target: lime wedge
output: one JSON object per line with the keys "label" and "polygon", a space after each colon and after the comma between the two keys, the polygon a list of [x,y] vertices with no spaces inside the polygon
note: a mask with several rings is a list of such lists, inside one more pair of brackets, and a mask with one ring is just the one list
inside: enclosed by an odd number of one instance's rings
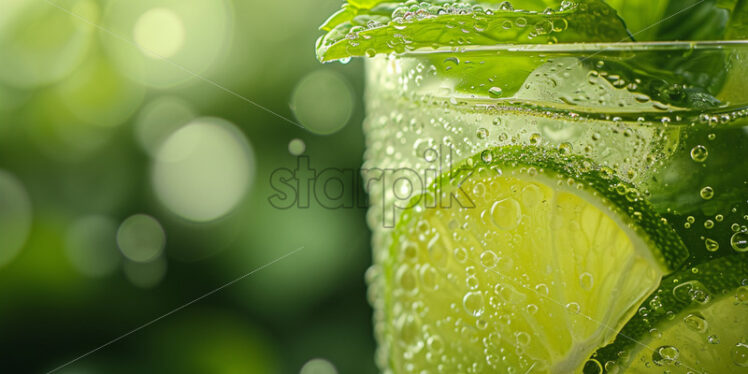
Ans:
{"label": "lime wedge", "polygon": [[380,346],[393,373],[441,372],[445,373],[524,372],[569,373],[580,370],[594,350],[611,342],[642,301],[659,286],[662,276],[679,267],[688,255],[683,243],[634,188],[618,180],[609,169],[599,168],[585,159],[535,147],[515,146],[488,150],[471,158],[440,178],[423,196],[414,199],[393,231],[393,244],[383,264],[382,288],[384,304],[377,313]]}
{"label": "lime wedge", "polygon": [[672,275],[663,280],[662,286],[644,302],[636,317],[627,323],[614,343],[600,350],[591,361],[609,373],[627,372],[640,373],[748,373],[748,254],[737,254],[732,256],[720,258]]}

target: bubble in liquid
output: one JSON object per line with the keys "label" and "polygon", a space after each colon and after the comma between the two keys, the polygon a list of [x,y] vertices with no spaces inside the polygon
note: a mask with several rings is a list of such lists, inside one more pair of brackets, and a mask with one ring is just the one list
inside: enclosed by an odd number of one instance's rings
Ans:
{"label": "bubble in liquid", "polygon": [[480,257],[481,263],[484,267],[488,268],[492,268],[495,267],[498,262],[498,256],[492,251],[488,250],[484,252],[483,252]]}
{"label": "bubble in liquid", "polygon": [[708,152],[707,148],[701,145],[698,145],[693,148],[692,149],[690,154],[692,159],[697,162],[704,162],[708,157]]}
{"label": "bubble in liquid", "polygon": [[522,214],[521,207],[518,201],[512,198],[507,198],[494,203],[491,208],[491,214],[495,225],[501,229],[506,230],[510,230],[516,228],[520,222]]}
{"label": "bubble in liquid", "polygon": [[748,344],[743,342],[739,342],[731,349],[731,354],[732,360],[734,364],[740,367],[748,367]]}
{"label": "bubble in liquid", "polygon": [[709,200],[713,198],[714,196],[714,191],[712,187],[708,186],[705,187],[700,190],[700,196],[705,200]]}
{"label": "bubble in liquid", "polygon": [[585,364],[583,370],[584,373],[596,374],[600,374],[603,373],[603,367],[601,363],[595,359],[591,358]]}
{"label": "bubble in liquid", "polygon": [[705,241],[705,246],[708,251],[713,252],[717,251],[719,248],[719,243],[716,241],[710,238],[707,238]]}
{"label": "bubble in liquid", "polygon": [[748,304],[748,286],[740,286],[736,291],[735,298],[737,303]]}
{"label": "bubble in liquid", "polygon": [[744,252],[748,251],[748,231],[740,231],[733,234],[730,241],[732,248],[736,251],[740,252]]}
{"label": "bubble in liquid", "polygon": [[587,272],[585,272],[580,275],[579,280],[580,278],[580,285],[583,289],[588,291],[592,289],[594,284],[594,280],[593,275]]}
{"label": "bubble in liquid", "polygon": [[485,309],[485,303],[483,295],[481,292],[469,292],[464,295],[463,301],[463,306],[466,312],[471,315],[475,317],[479,317],[484,313]]}
{"label": "bubble in liquid", "polygon": [[720,341],[717,335],[711,335],[707,338],[707,342],[710,344],[715,344],[715,345],[720,343]]}

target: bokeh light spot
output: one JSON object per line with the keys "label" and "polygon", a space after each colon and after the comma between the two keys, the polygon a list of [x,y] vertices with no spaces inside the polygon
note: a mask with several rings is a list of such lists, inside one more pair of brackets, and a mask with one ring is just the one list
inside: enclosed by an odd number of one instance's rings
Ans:
{"label": "bokeh light spot", "polygon": [[32,208],[30,199],[28,194],[22,183],[14,176],[4,171],[0,170],[0,266],[6,265],[13,260],[23,247],[27,240],[31,229],[32,221]]}
{"label": "bokeh light spot", "polygon": [[167,269],[167,262],[163,256],[162,256],[148,262],[140,262],[126,261],[123,268],[125,276],[133,285],[142,288],[152,288],[158,285],[165,277]]}
{"label": "bokeh light spot", "polygon": [[116,238],[117,244],[124,256],[133,261],[138,262],[148,262],[159,256],[163,251],[166,239],[165,233],[162,227],[158,221],[150,216],[142,214],[137,214],[126,219],[120,226],[117,232]]}
{"label": "bokeh light spot", "polygon": [[[152,87],[166,88],[189,82],[194,83],[200,81],[194,76],[204,74],[215,62],[220,60],[228,45],[233,27],[232,5],[229,0],[129,0],[125,1],[108,1],[102,25],[112,33],[101,33],[102,45],[119,70],[132,79]],[[133,43],[123,42],[118,35],[123,35]]]}
{"label": "bokeh light spot", "polygon": [[[70,74],[85,58],[95,35],[93,24],[98,23],[99,5],[93,0],[71,0],[65,2],[65,7],[74,10],[77,17],[73,17],[43,1],[35,1],[3,0],[0,9],[0,73],[0,81],[20,88],[31,88],[56,82]],[[90,20],[90,24],[80,19]]]}
{"label": "bokeh light spot", "polygon": [[295,88],[291,100],[291,107],[298,121],[309,131],[317,134],[328,135],[337,132],[345,126],[352,115],[354,103],[353,92],[345,78],[331,70],[319,70],[309,74],[300,81]]}
{"label": "bokeh light spot", "polygon": [[303,140],[296,138],[297,139],[293,139],[289,142],[288,149],[291,155],[298,156],[304,153],[306,149],[306,145]]}
{"label": "bokeh light spot", "polygon": [[247,139],[233,124],[217,118],[199,118],[179,129],[167,138],[157,152],[152,174],[153,186],[157,196],[164,206],[180,217],[197,222],[205,222],[217,219],[227,214],[237,206],[245,195],[253,178],[255,163],[251,147]]}
{"label": "bokeh light spot", "polygon": [[196,116],[187,103],[176,97],[161,97],[150,102],[142,109],[137,118],[135,124],[135,136],[137,141],[142,148],[150,154],[154,155],[160,144],[172,133],[177,129],[190,121]]}
{"label": "bokeh light spot", "polygon": [[337,374],[337,371],[334,365],[328,361],[324,359],[319,358],[315,358],[307,362],[300,370],[300,374]]}
{"label": "bokeh light spot", "polygon": [[70,226],[66,234],[65,249],[68,257],[74,268],[84,275],[95,278],[102,277],[112,274],[116,269],[120,260],[116,242],[117,228],[116,222],[111,218],[104,216],[93,215],[78,219]]}
{"label": "bokeh light spot", "polygon": [[135,24],[133,32],[134,40],[144,53],[151,58],[168,58],[176,54],[184,46],[185,32],[183,23],[180,17],[171,10],[166,8],[153,8],[141,15]]}

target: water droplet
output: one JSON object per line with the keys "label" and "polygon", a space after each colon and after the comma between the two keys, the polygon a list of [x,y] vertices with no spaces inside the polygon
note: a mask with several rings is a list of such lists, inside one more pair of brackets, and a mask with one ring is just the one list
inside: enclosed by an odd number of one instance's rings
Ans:
{"label": "water droplet", "polygon": [[748,251],[748,231],[740,231],[733,234],[730,241],[732,248],[736,251],[740,252],[744,252]]}
{"label": "water droplet", "polygon": [[698,313],[689,313],[683,320],[685,326],[691,330],[701,333],[705,333],[707,331],[708,325],[707,321]]}
{"label": "water droplet", "polygon": [[691,280],[678,285],[673,288],[673,296],[681,302],[697,302],[701,304],[705,304],[711,300],[709,292],[701,282],[697,280]]}
{"label": "water droplet", "polygon": [[485,128],[479,128],[476,132],[476,136],[480,139],[485,139],[488,137],[489,133],[489,131]]}
{"label": "water droplet", "polygon": [[499,5],[498,9],[501,11],[513,11],[514,9],[512,5],[509,1],[504,1]]}
{"label": "water droplet", "polygon": [[499,87],[491,87],[488,91],[490,96],[494,98],[497,98],[501,96],[503,92],[503,90]]}
{"label": "water droplet", "polygon": [[535,133],[530,136],[530,143],[534,145],[539,144],[541,140],[541,135],[537,133]]}
{"label": "water droplet", "polygon": [[679,351],[676,347],[672,346],[661,346],[655,350],[652,356],[652,360],[656,365],[661,366],[671,365],[675,363],[679,356]]}

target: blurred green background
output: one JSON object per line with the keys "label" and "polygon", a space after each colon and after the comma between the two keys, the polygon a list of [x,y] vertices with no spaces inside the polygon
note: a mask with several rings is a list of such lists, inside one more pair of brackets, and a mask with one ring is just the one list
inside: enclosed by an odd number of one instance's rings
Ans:
{"label": "blurred green background", "polygon": [[[310,208],[274,209],[270,204],[270,175],[276,168],[294,168],[302,150],[314,169],[359,167],[363,151],[361,63],[319,65],[313,51],[318,25],[342,3],[338,0],[242,1],[236,0],[3,0],[0,9],[0,340],[2,373],[46,373],[188,302],[297,249],[305,248],[186,308],[60,369],[56,373],[374,373],[374,342],[363,274],[371,261],[363,208],[328,210],[314,203]],[[344,194],[360,194],[359,190],[346,185]],[[279,116],[302,123],[304,130]]]}

